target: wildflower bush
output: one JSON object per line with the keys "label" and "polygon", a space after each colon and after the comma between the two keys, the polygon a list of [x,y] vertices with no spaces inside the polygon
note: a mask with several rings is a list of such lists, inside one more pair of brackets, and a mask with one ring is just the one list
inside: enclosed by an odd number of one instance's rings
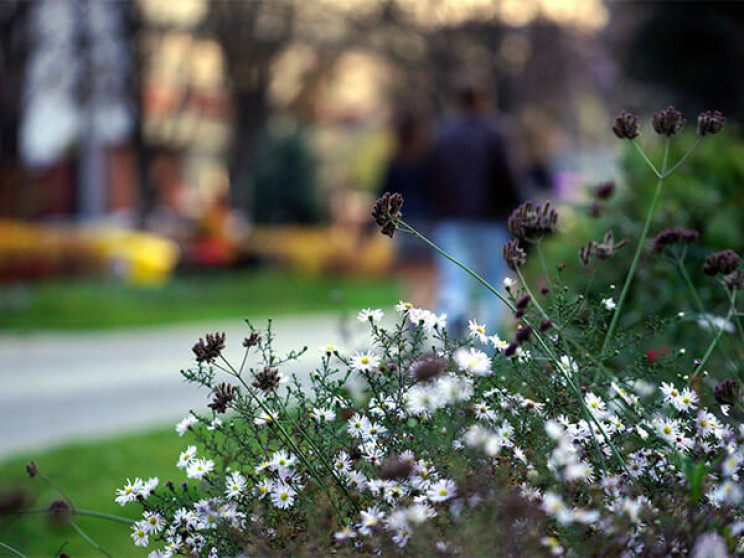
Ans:
{"label": "wildflower bush", "polygon": [[[620,139],[630,141],[658,180],[639,236],[625,241],[606,236],[576,247],[582,260],[601,266],[621,249],[633,254],[623,285],[597,285],[597,296],[579,293],[545,262],[541,242],[554,233],[561,216],[549,205],[524,204],[514,211],[508,225],[514,237],[501,251],[514,275],[498,287],[462,268],[513,311],[517,326],[505,340],[471,320],[467,339],[454,339],[448,334],[445,316],[400,301],[392,318],[375,309],[362,310],[357,317],[369,327],[369,346],[348,355],[331,346],[317,349],[317,366],[302,377],[284,372],[306,349],[280,356],[273,349],[274,330],[249,324],[241,362],[225,359],[225,334],[211,333],[193,345],[195,364],[182,374],[189,381],[210,390],[210,415],[190,414],[176,426],[179,435],[191,437],[175,461],[174,481],[134,479],[117,490],[116,499],[122,506],[140,506],[144,515],[130,528],[134,545],[153,547],[151,556],[321,556],[325,555],[502,556],[726,556],[744,553],[740,474],[744,453],[740,384],[735,377],[713,383],[706,368],[725,330],[734,327],[739,344],[744,338],[735,301],[744,281],[740,257],[731,249],[708,254],[702,267],[729,303],[724,320],[711,322],[704,352],[691,354],[681,346],[663,358],[648,360],[643,340],[681,326],[679,315],[644,316],[644,328],[623,328],[620,321],[630,289],[644,288],[634,281],[657,206],[664,205],[664,181],[690,158],[699,141],[677,159],[670,159],[668,146],[661,161],[652,162],[637,142],[639,120],[622,112],[612,129]],[[372,216],[385,235],[412,234],[431,244],[405,222],[403,198],[387,193],[375,205]],[[669,147],[685,125],[680,114],[671,107],[654,115],[653,126]],[[684,249],[692,233],[670,229],[655,239],[654,248],[664,253]],[[543,262],[547,283],[537,295],[522,273],[529,259]],[[700,142],[721,130],[724,118],[718,113],[702,113],[697,131]],[[54,513],[75,513],[58,501]]]}

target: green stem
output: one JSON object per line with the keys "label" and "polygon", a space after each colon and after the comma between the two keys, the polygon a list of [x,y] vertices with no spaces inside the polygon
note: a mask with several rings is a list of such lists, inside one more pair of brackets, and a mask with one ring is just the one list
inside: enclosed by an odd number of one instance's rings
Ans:
{"label": "green stem", "polygon": [[696,141],[680,160],[673,166],[667,171],[662,174],[662,177],[665,178],[669,176],[675,172],[687,159],[701,143],[703,139],[700,136]]}
{"label": "green stem", "polygon": [[700,372],[712,353],[721,337],[723,332],[735,309],[735,295],[730,295],[730,306],[724,322],[722,323],[715,336],[708,347],[705,354],[691,375],[696,375]]}
{"label": "green stem", "polygon": [[531,291],[524,277],[518,268],[516,271],[517,276],[519,279],[525,292],[529,295],[533,303],[545,320],[550,320],[549,316],[539,303],[539,302]]}
{"label": "green stem", "polygon": [[636,142],[635,140],[631,140],[631,143],[633,146],[645,161],[657,177],[657,178],[662,179],[664,175],[664,170],[660,173],[655,166],[650,160],[646,154],[642,149]]}
{"label": "green stem", "polygon": [[[616,307],[614,312],[602,346],[600,351],[600,355],[604,354],[608,346],[617,325],[621,311],[631,283],[632,283],[644,244],[649,231],[652,219],[661,191],[664,181],[669,151],[669,137],[666,142],[661,174],[656,173],[659,177],[655,191],[649,208],[641,235],[629,270]],[[637,148],[641,153],[642,151],[638,146]],[[656,169],[651,165],[654,170]]]}
{"label": "green stem", "polygon": [[432,248],[441,255],[462,269],[500,299],[513,313],[516,309],[509,299],[505,297],[497,290],[478,274],[441,249],[427,238],[421,234],[403,220],[398,220],[399,224],[405,227],[405,230],[413,234]]}
{"label": "green stem", "polygon": [[69,523],[74,530],[84,539],[92,546],[102,553],[108,558],[112,558],[110,554],[104,550],[101,546],[79,527],[74,521],[70,520]]}
{"label": "green stem", "polygon": [[0,541],[0,548],[4,549],[8,551],[15,556],[17,556],[23,558],[28,558],[27,556],[16,549],[7,544]]}

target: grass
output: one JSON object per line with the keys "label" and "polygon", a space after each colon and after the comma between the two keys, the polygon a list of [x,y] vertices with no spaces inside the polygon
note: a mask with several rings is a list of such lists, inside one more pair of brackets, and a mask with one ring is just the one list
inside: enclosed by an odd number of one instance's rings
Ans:
{"label": "grass", "polygon": [[[33,457],[43,474],[65,491],[77,508],[139,519],[139,505],[132,504],[122,507],[114,502],[115,489],[123,486],[127,478],[158,476],[162,483],[170,479],[177,483],[186,479],[182,472],[174,468],[178,455],[189,444],[188,434],[180,439],[173,428],[162,430],[115,439],[67,446]],[[48,514],[0,516],[0,541],[13,547],[30,558],[54,557],[65,542],[64,552],[75,558],[104,556],[68,527],[53,526]],[[25,466],[31,458],[16,458],[0,464],[0,510],[4,496],[20,488],[33,502],[31,509],[46,508],[52,500],[60,498],[59,494],[38,477],[30,479],[25,472]],[[129,537],[130,529],[127,525],[95,518],[78,517],[75,522],[112,556],[137,558],[147,556],[147,549],[136,548]],[[13,556],[10,552],[0,548],[0,557]]]}
{"label": "grass", "polygon": [[282,314],[320,311],[343,308],[350,309],[391,304],[399,295],[399,286],[388,278],[334,277],[304,277],[285,272],[244,270],[211,272],[176,276],[170,283],[161,287],[139,288],[99,280],[47,282],[0,290],[0,330],[26,331],[43,329],[54,330],[76,330],[105,329],[254,316],[274,316]]}

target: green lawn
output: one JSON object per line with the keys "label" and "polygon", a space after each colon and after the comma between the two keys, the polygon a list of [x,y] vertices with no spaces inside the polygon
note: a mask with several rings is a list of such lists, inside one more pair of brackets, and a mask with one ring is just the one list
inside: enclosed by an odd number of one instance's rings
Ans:
{"label": "green lawn", "polygon": [[[0,500],[11,491],[20,488],[34,500],[31,509],[46,508],[52,500],[59,498],[59,494],[52,489],[39,477],[32,479],[25,474],[25,464],[33,457],[43,473],[67,493],[77,508],[139,519],[138,506],[132,503],[122,507],[114,502],[115,489],[123,486],[127,478],[158,476],[162,483],[170,479],[179,482],[186,478],[175,466],[179,454],[193,440],[187,435],[180,439],[173,429],[163,430],[106,441],[74,445],[26,458],[16,458],[0,464]],[[68,527],[56,527],[51,525],[47,514],[0,517],[0,541],[15,548],[30,558],[51,558],[66,541],[65,551],[73,558],[104,556]],[[77,523],[113,557],[147,557],[146,549],[134,547],[129,537],[130,529],[127,525],[94,518],[78,517]],[[0,548],[0,556],[14,556],[10,552]]]}
{"label": "green lawn", "polygon": [[0,287],[0,330],[25,331],[39,329],[98,329],[256,316],[266,316],[347,308],[356,310],[369,306],[388,306],[397,300],[400,290],[396,282],[386,278],[326,277],[305,277],[283,272],[246,270],[211,272],[176,276],[168,285],[152,288],[137,288],[106,281],[60,281],[31,284],[21,288]]}

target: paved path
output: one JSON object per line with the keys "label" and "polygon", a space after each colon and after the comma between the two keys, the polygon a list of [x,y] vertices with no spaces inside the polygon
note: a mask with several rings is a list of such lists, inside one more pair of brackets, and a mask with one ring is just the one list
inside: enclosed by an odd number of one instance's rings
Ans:
{"label": "paved path", "polygon": [[[164,425],[172,425],[191,409],[203,410],[209,401],[209,393],[183,381],[179,371],[193,364],[191,345],[207,332],[223,330],[227,333],[227,358],[236,363],[242,356],[241,341],[250,331],[241,320],[225,321],[218,323],[204,323],[111,332],[71,333],[8,334],[0,336],[0,461],[12,455],[23,454],[76,440],[96,438]],[[309,353],[289,370],[303,375],[319,363],[318,347],[329,343],[349,348],[353,342],[348,333],[353,333],[358,342],[366,329],[352,316],[342,319],[336,313],[278,318],[273,321],[278,354],[307,345]],[[253,325],[264,328],[265,322]]]}

